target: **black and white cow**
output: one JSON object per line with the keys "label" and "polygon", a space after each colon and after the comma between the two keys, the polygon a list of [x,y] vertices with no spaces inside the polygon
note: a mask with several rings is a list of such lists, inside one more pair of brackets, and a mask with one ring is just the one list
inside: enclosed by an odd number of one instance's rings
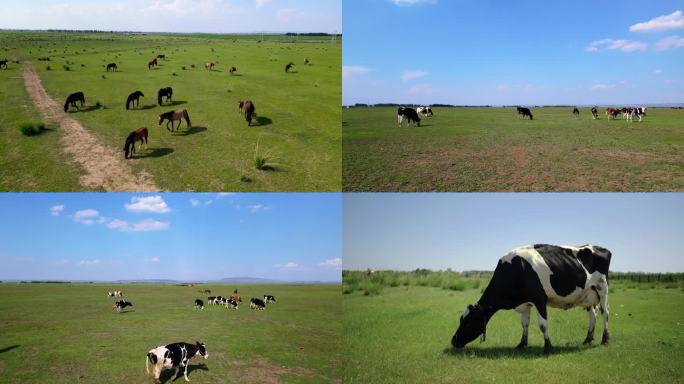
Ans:
{"label": "black and white cow", "polygon": [[148,361],[153,364],[154,379],[158,384],[162,369],[168,369],[175,368],[174,377],[177,379],[180,368],[184,368],[184,380],[189,382],[187,375],[187,368],[189,360],[198,355],[207,359],[209,355],[205,347],[204,343],[197,342],[194,344],[180,342],[164,346],[160,346],[149,351],[146,360],[146,370],[149,375]]}
{"label": "black and white cow", "polygon": [[206,298],[208,299],[207,300],[208,304],[213,305],[214,303],[214,301],[216,297],[214,296],[210,296]]}
{"label": "black and white cow", "polygon": [[112,292],[108,292],[108,297],[122,297],[122,291],[114,291]]}
{"label": "black and white cow", "polygon": [[250,308],[253,309],[265,309],[265,304],[263,300],[256,298],[252,298],[250,302]]}
{"label": "black and white cow", "polygon": [[430,107],[424,106],[426,107],[419,107],[417,108],[417,112],[425,117],[432,117],[433,115],[433,113]]}
{"label": "black and white cow", "polygon": [[523,331],[521,340],[516,348],[523,348],[527,345],[530,314],[533,305],[537,311],[540,328],[544,335],[544,353],[549,354],[552,348],[548,334],[547,306],[566,309],[574,307],[584,307],[589,313],[589,328],[584,344],[592,343],[596,318],[595,308],[600,305],[603,316],[604,329],[601,343],[605,344],[609,342],[608,323],[608,286],[607,277],[612,253],[603,247],[592,245],[586,245],[578,247],[538,244],[514,249],[500,259],[489,284],[476,304],[469,305],[460,318],[460,324],[451,341],[454,347],[461,348],[481,335],[484,341],[488,321],[500,309],[514,309],[521,314]]}
{"label": "black and white cow", "polygon": [[200,299],[196,299],[194,302],[194,307],[197,309],[203,309],[204,307],[204,302]]}
{"label": "black and white cow", "polygon": [[275,303],[276,301],[275,297],[271,295],[264,295],[264,299],[263,299],[265,303]]}
{"label": "black and white cow", "polygon": [[234,309],[238,309],[238,303],[236,300],[232,299],[227,299],[225,305],[227,308]]}
{"label": "black and white cow", "polygon": [[594,120],[598,119],[598,111],[596,106],[595,106],[591,108],[591,111],[592,117]]}
{"label": "black and white cow", "polygon": [[572,113],[574,114],[572,115],[579,116],[580,113],[578,108],[576,107],[574,107]]}
{"label": "black and white cow", "polygon": [[525,116],[529,117],[531,121],[532,119],[533,121],[533,116],[529,108],[523,107],[517,107],[517,111],[518,115],[522,116],[523,120],[525,117]]}
{"label": "black and white cow", "polygon": [[645,117],[646,113],[646,107],[635,107],[631,108],[629,107],[627,112],[626,117],[628,121],[632,121],[635,116],[639,118],[639,122],[641,122],[644,115]]}
{"label": "black and white cow", "polygon": [[122,300],[115,302],[114,308],[116,308],[117,312],[120,312],[125,308],[129,306],[133,306],[134,305],[130,302]]}
{"label": "black and white cow", "polygon": [[415,109],[411,108],[403,107],[399,107],[397,114],[398,124],[400,128],[405,120],[407,121],[407,126],[411,126],[410,125],[412,121],[416,127],[420,126],[420,118],[417,113]]}

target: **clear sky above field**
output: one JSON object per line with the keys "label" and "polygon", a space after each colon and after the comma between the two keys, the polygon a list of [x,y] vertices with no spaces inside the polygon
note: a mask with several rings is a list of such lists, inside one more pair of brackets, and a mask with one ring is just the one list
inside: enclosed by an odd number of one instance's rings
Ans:
{"label": "clear sky above field", "polygon": [[200,280],[230,277],[255,277],[289,281],[341,281],[341,196],[335,193],[319,194],[124,194],[120,193],[22,194],[0,194],[0,279],[81,279],[106,280],[129,279],[175,279]]}
{"label": "clear sky above field", "polygon": [[0,28],[9,29],[61,29],[172,32],[241,33],[258,32],[341,32],[341,0],[127,0],[24,0],[20,1],[3,1],[0,16]]}
{"label": "clear sky above field", "polygon": [[581,245],[589,243],[604,246],[613,252],[611,271],[684,272],[684,251],[681,234],[684,227],[684,194],[641,194],[583,194],[579,193],[565,194],[509,194],[505,193],[485,194],[344,194],[343,198],[343,257],[345,269],[383,269],[412,270],[416,268],[466,270],[493,270],[499,258],[510,250],[523,245],[542,243],[565,245]]}
{"label": "clear sky above field", "polygon": [[571,1],[524,0],[520,1],[446,0],[358,0],[343,2],[344,25],[343,60],[343,100],[344,104],[390,102],[423,104],[436,103],[478,105],[604,104],[681,103],[684,99],[684,0],[642,1],[638,0],[612,1],[579,0]]}

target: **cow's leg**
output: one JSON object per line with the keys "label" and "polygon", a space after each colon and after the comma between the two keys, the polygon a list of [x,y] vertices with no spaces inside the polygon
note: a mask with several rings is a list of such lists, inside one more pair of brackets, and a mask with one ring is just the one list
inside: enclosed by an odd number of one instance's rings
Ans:
{"label": "cow's leg", "polygon": [[589,326],[587,335],[583,343],[584,345],[589,344],[593,341],[594,337],[594,332],[596,320],[596,313],[595,308],[596,307],[592,306],[588,308],[587,309],[587,310],[589,314]]}
{"label": "cow's leg", "polygon": [[178,378],[179,370],[180,370],[178,366],[177,367],[176,365],[175,370],[173,377],[174,375],[174,380]]}
{"label": "cow's leg", "polygon": [[186,382],[189,382],[189,380],[187,376],[187,373],[188,365],[186,362],[185,367],[184,374],[184,378]]}
{"label": "cow's leg", "polygon": [[600,301],[601,310],[603,317],[604,330],[602,338],[602,344],[607,344],[609,341],[608,318],[609,317],[608,296],[608,288],[607,283],[601,287],[598,292]]}
{"label": "cow's leg", "polygon": [[521,349],[527,346],[528,342],[528,328],[530,319],[530,315],[531,305],[526,303],[515,308],[515,310],[521,314],[521,320],[523,331],[520,343],[516,347],[516,349]]}
{"label": "cow's leg", "polygon": [[538,316],[539,326],[544,336],[544,353],[547,354],[551,353],[552,347],[548,334],[548,321],[546,303],[542,304],[535,304],[537,310]]}
{"label": "cow's leg", "polygon": [[154,376],[155,382],[159,382],[160,380],[160,378],[162,367],[160,363],[159,363],[155,365],[154,370]]}

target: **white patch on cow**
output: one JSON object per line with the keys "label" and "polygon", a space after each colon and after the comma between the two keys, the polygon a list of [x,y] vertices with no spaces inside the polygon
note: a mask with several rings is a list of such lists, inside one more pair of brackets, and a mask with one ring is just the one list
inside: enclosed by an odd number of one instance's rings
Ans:
{"label": "white patch on cow", "polygon": [[538,313],[538,316],[539,326],[544,335],[545,340],[547,340],[549,339],[548,332],[548,321],[541,316],[542,315]]}
{"label": "white patch on cow", "polygon": [[463,319],[468,316],[468,315],[470,312],[469,308],[466,308],[462,315],[461,316],[462,320]]}

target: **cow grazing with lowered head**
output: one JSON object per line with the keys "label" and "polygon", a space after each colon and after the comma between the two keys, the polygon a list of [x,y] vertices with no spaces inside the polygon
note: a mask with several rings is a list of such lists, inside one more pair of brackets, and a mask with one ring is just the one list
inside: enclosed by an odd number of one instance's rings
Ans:
{"label": "cow grazing with lowered head", "polygon": [[275,297],[271,295],[264,295],[264,297],[263,299],[265,303],[275,303],[276,301]]}
{"label": "cow grazing with lowered head", "polygon": [[227,299],[225,303],[225,306],[230,309],[238,309],[238,301],[237,301],[233,299]]}
{"label": "cow grazing with lowered head", "polygon": [[256,298],[252,298],[250,301],[250,308],[253,309],[261,309],[261,310],[265,309],[265,304],[263,300]]}
{"label": "cow grazing with lowered head", "polygon": [[115,302],[114,308],[116,308],[117,312],[120,312],[125,308],[129,306],[131,306],[132,308],[133,304],[132,303],[124,300],[120,300],[120,301]]}
{"label": "cow grazing with lowered head", "polygon": [[572,113],[574,114],[572,115],[579,116],[580,113],[578,108],[576,107],[575,106]]}
{"label": "cow grazing with lowered head", "polygon": [[204,309],[204,302],[200,299],[196,299],[194,302],[194,307],[197,309]]}
{"label": "cow grazing with lowered head", "polygon": [[597,118],[598,120],[598,111],[596,106],[595,106],[591,108],[592,119],[596,120]]}
{"label": "cow grazing with lowered head", "polygon": [[433,115],[431,108],[426,106],[427,107],[419,107],[417,108],[417,112],[425,117],[432,117]]}
{"label": "cow grazing with lowered head", "polygon": [[397,119],[399,127],[401,127],[405,119],[407,122],[407,127],[413,122],[416,127],[420,126],[420,122],[421,120],[416,110],[412,108],[403,107],[399,107],[397,113]]}
{"label": "cow grazing with lowered head", "polygon": [[527,346],[530,315],[531,307],[536,307],[540,328],[544,336],[544,354],[551,353],[552,347],[548,333],[547,306],[565,309],[576,307],[585,308],[589,314],[589,327],[584,343],[592,343],[596,319],[595,307],[600,306],[603,316],[604,329],[602,339],[603,345],[609,342],[608,323],[608,283],[607,279],[611,255],[610,251],[600,246],[586,245],[578,247],[538,244],[514,249],[500,259],[489,284],[476,304],[469,305],[460,318],[460,324],[451,341],[454,347],[461,348],[481,335],[484,342],[487,323],[498,310],[507,309],[514,309],[521,314],[523,331],[521,340],[516,348],[520,349]]}
{"label": "cow grazing with lowered head", "polygon": [[160,346],[149,351],[146,358],[146,372],[149,374],[148,362],[152,363],[155,382],[159,383],[162,369],[170,369],[174,367],[175,371],[173,376],[177,379],[180,368],[184,368],[184,375],[185,381],[189,382],[187,375],[187,368],[189,360],[197,356],[202,356],[205,360],[209,356],[204,343],[197,342],[194,344],[180,342],[164,346]]}
{"label": "cow grazing with lowered head", "polygon": [[518,115],[521,115],[523,119],[527,116],[531,120],[533,120],[533,116],[529,108],[523,107],[517,107],[517,111]]}

